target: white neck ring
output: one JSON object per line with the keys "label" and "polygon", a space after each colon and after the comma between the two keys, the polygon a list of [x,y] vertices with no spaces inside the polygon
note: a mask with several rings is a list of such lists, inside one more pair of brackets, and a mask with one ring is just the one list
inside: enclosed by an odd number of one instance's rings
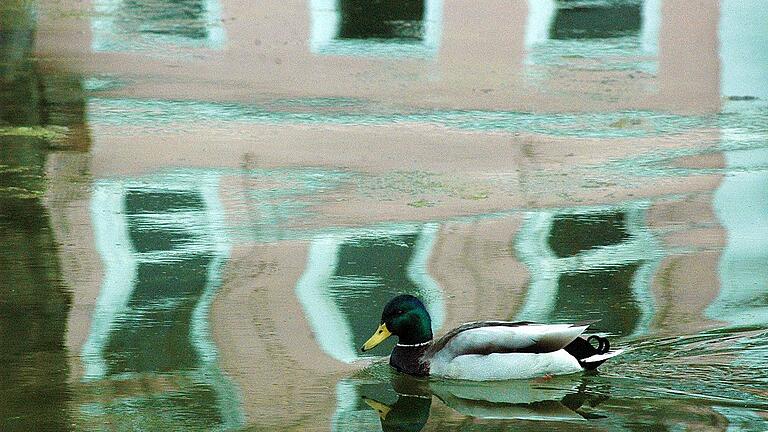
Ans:
{"label": "white neck ring", "polygon": [[433,340],[428,340],[428,341],[420,343],[414,344],[405,344],[397,343],[396,346],[403,347],[418,347],[427,345],[433,342],[431,341]]}

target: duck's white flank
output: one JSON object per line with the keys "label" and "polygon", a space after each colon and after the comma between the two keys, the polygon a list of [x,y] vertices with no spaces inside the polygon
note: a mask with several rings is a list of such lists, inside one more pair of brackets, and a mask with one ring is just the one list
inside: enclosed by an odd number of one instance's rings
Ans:
{"label": "duck's white flank", "polygon": [[447,378],[480,381],[485,381],[534,378],[546,375],[559,375],[579,372],[583,370],[581,366],[575,358],[564,350],[562,349],[549,353],[496,353],[485,355],[471,354],[458,356],[446,362],[436,357],[430,365],[430,374]]}

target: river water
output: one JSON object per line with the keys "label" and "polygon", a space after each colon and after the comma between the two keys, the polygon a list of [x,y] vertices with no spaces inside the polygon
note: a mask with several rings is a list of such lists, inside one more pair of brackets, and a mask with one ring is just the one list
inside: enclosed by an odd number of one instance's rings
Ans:
{"label": "river water", "polygon": [[[330,431],[678,430],[768,431],[768,163],[768,17],[761,1],[705,1],[692,10],[690,2],[637,0],[452,3],[435,0],[264,2],[229,0],[99,0],[94,2],[9,0],[0,4],[0,427],[3,431],[304,430]],[[384,303],[403,292],[423,299],[439,335],[464,322],[487,319],[563,322],[599,320],[589,328],[627,351],[591,373],[517,381],[478,383],[413,378],[392,372],[385,360],[394,340],[366,354],[358,349],[377,327]]]}

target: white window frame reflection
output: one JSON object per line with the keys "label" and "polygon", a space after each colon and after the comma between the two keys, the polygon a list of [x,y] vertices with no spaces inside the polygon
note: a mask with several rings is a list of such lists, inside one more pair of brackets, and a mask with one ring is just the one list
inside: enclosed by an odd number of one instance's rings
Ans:
{"label": "white window frame reflection", "polygon": [[[315,238],[310,245],[306,268],[296,285],[296,294],[320,348],[332,358],[345,363],[349,363],[363,359],[353,341],[352,331],[341,310],[328,292],[329,283],[337,270],[339,248],[346,242],[368,237],[389,237],[403,235],[417,235],[415,250],[406,270],[408,279],[419,289],[419,295],[423,301],[432,319],[432,328],[434,333],[441,327],[445,316],[444,297],[443,292],[437,283],[427,272],[428,262],[438,231],[438,224],[411,225],[407,224],[381,228],[360,229],[324,234]],[[377,324],[381,315],[371,316],[372,325]]]}
{"label": "white window frame reflection", "polygon": [[[562,274],[603,270],[635,263],[641,264],[633,275],[631,286],[634,299],[640,310],[641,315],[633,332],[629,336],[636,337],[647,333],[655,310],[652,288],[652,279],[663,257],[661,244],[647,227],[645,216],[649,203],[645,202],[638,202],[617,206],[593,207],[571,210],[531,212],[526,214],[525,221],[518,234],[515,246],[518,255],[531,272],[531,278],[522,308],[516,318],[521,320],[540,321],[549,321],[553,315],[559,289],[559,280]],[[552,250],[548,241],[555,219],[560,216],[595,215],[617,211],[626,212],[626,228],[629,238],[621,243],[596,247],[568,257],[558,257]]]}
{"label": "white window frame reflection", "polygon": [[425,0],[424,29],[424,37],[420,43],[404,44],[396,41],[374,40],[342,40],[337,38],[340,27],[340,13],[338,5],[339,0],[310,0],[309,4],[311,19],[310,39],[309,44],[313,54],[328,55],[372,57],[403,57],[428,58],[437,56],[440,44],[442,32],[442,16],[443,0]]}
{"label": "white window frame reflection", "polygon": [[[236,388],[219,370],[217,350],[211,338],[209,326],[209,311],[215,294],[221,283],[221,273],[231,248],[226,229],[223,208],[219,198],[219,174],[188,171],[135,179],[103,180],[96,182],[91,200],[91,217],[94,230],[96,247],[104,266],[104,276],[94,309],[89,334],[81,353],[84,368],[83,381],[131,378],[121,374],[109,374],[104,352],[112,331],[118,323],[123,313],[129,310],[128,304],[135,286],[138,266],[143,263],[165,263],[186,255],[204,253],[213,256],[208,268],[205,288],[192,313],[189,338],[202,362],[195,373],[200,380],[211,385],[218,397],[223,424],[226,428],[242,426],[243,420]],[[172,215],[158,213],[138,216],[157,224],[196,234],[198,240],[169,251],[138,252],[133,248],[125,206],[126,194],[130,191],[153,192],[195,192],[204,199],[203,211],[176,212]]]}
{"label": "white window frame reflection", "polygon": [[138,28],[133,32],[127,33],[120,30],[117,23],[119,10],[125,0],[94,0],[94,13],[91,19],[91,28],[92,32],[91,49],[95,52],[125,52],[158,51],[164,47],[171,48],[203,48],[219,50],[224,47],[226,39],[225,32],[221,19],[222,15],[221,10],[220,0],[205,0],[205,15],[204,19],[207,34],[206,38],[198,40],[179,36],[143,33]]}

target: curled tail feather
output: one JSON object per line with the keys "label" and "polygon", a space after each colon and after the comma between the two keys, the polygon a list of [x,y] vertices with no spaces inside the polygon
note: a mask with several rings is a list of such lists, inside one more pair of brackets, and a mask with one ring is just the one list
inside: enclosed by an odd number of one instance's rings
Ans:
{"label": "curled tail feather", "polygon": [[618,350],[610,353],[610,344],[607,338],[595,335],[585,338],[579,337],[577,338],[567,346],[564,349],[575,358],[584,369],[593,370],[610,358],[615,356],[623,352],[623,350]]}

